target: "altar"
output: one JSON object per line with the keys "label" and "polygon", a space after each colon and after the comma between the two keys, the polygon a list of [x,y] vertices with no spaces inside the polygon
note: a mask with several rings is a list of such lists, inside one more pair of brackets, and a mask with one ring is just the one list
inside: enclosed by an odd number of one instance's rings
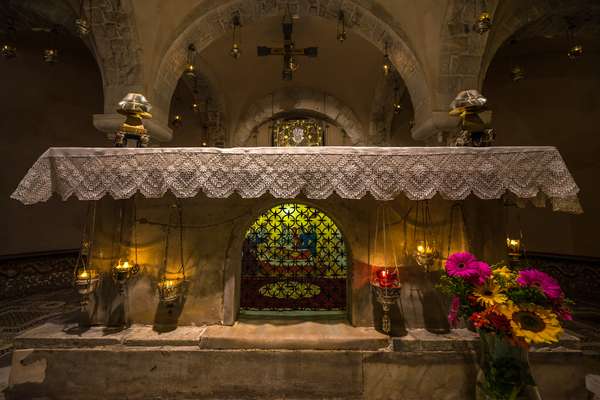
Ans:
{"label": "altar", "polygon": [[[34,329],[17,340],[11,380],[12,398],[23,398],[23,393],[38,393],[63,398],[94,399],[108,387],[109,394],[133,399],[140,388],[160,398],[227,398],[246,395],[255,398],[467,398],[473,395],[476,335],[465,329],[450,329],[446,317],[448,301],[434,288],[443,262],[450,252],[468,250],[488,260],[509,262],[505,250],[511,209],[506,206],[551,206],[555,211],[580,212],[577,186],[558,151],[552,147],[435,147],[413,148],[309,147],[305,148],[51,148],[39,158],[11,196],[27,205],[48,200],[54,193],[64,199],[74,196],[90,203],[85,260],[97,276],[97,288],[87,293],[79,320]],[[536,349],[532,358],[545,399],[572,398],[580,389],[580,351],[577,339],[567,334],[558,346]],[[373,268],[386,262],[385,248],[376,246],[382,206],[386,208],[390,240],[398,253],[401,294],[391,312],[391,331],[381,330],[383,314],[371,287]],[[414,255],[421,242],[436,249],[435,261],[423,268]],[[120,280],[119,270],[134,264],[135,271]],[[72,369],[82,358],[88,360],[88,367]],[[166,292],[177,283],[178,292]]]}

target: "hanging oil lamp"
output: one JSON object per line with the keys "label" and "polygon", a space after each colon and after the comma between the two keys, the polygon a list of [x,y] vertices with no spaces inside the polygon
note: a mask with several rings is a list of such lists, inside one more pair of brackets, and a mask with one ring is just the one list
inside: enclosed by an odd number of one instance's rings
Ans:
{"label": "hanging oil lamp", "polygon": [[489,31],[492,25],[491,18],[489,13],[484,11],[479,16],[473,26],[473,30],[479,34],[483,34]]}
{"label": "hanging oil lamp", "polygon": [[169,214],[169,220],[166,229],[165,245],[164,262],[164,275],[158,283],[157,287],[160,301],[166,305],[170,314],[174,305],[182,297],[186,281],[185,272],[185,265],[183,255],[183,217],[181,205],[177,204],[171,207],[177,212],[178,222],[177,224],[179,232],[179,250],[180,266],[178,272],[168,272],[170,227],[172,226],[172,213]]}
{"label": "hanging oil lamp", "polygon": [[[135,198],[133,204],[133,224],[132,226],[134,254],[134,260],[130,261],[128,258],[119,257],[117,262],[113,264],[111,271],[112,277],[119,289],[120,293],[125,293],[125,291],[128,281],[137,275],[139,271],[137,244],[137,220]],[[123,243],[124,219],[124,204],[121,202],[120,213],[120,223],[119,246],[120,248]]]}
{"label": "hanging oil lamp", "polygon": [[239,13],[233,15],[232,21],[233,29],[232,46],[230,51],[230,55],[235,59],[238,59],[241,55],[241,21]]}
{"label": "hanging oil lamp", "polygon": [[[415,245],[413,256],[417,264],[422,267],[428,272],[430,271],[436,261],[439,257],[439,251],[436,246],[435,240],[432,239],[431,224],[431,219],[428,200],[421,201],[418,201],[415,208],[415,222],[413,234]],[[421,233],[418,232],[418,227],[420,227]]]}
{"label": "hanging oil lamp", "polygon": [[402,99],[400,93],[400,91],[399,82],[396,82],[394,89],[394,101],[392,105],[393,110],[394,114],[399,114],[402,110],[403,109],[402,104]]}
{"label": "hanging oil lamp", "polygon": [[522,253],[522,245],[521,240],[513,237],[506,237],[506,246],[508,255],[510,258],[511,262],[518,263],[520,260]]}
{"label": "hanging oil lamp", "polygon": [[85,17],[85,10],[84,6],[85,0],[81,0],[80,3],[80,7],[79,16],[80,17],[75,20],[75,25],[77,32],[80,37],[83,37],[88,35],[90,31],[90,23]]}
{"label": "hanging oil lamp", "polygon": [[17,54],[16,43],[16,30],[14,26],[14,21],[10,20],[7,25],[6,30],[2,43],[0,45],[0,54],[6,59],[10,59],[15,58]]}
{"label": "hanging oil lamp", "polygon": [[522,66],[518,65],[514,65],[511,69],[510,74],[511,79],[513,82],[517,82],[525,78],[525,71]]}
{"label": "hanging oil lamp", "polygon": [[[376,299],[378,303],[382,306],[383,313],[382,320],[382,330],[388,335],[391,331],[391,319],[389,315],[392,306],[396,305],[401,293],[401,283],[399,277],[399,270],[394,241],[392,239],[390,229],[390,210],[388,205],[381,205],[377,211],[373,254],[380,257],[379,263],[384,265],[372,265],[370,283]],[[381,229],[381,236],[378,235]]]}
{"label": "hanging oil lamp", "polygon": [[179,114],[175,114],[171,121],[171,126],[172,124],[173,128],[177,128],[181,127],[183,123],[183,119],[181,115]]}
{"label": "hanging oil lamp", "polygon": [[[522,65],[520,65],[514,61],[514,57],[511,53],[510,62],[510,77],[513,82],[518,82],[526,77],[525,70]],[[509,45],[515,47],[518,42],[516,37],[510,40]],[[512,53],[514,54],[515,50],[513,48]]]}
{"label": "hanging oil lamp", "polygon": [[345,15],[344,13],[341,9],[338,13],[337,32],[337,40],[341,43],[342,43],[346,40],[347,36],[345,26]]}
{"label": "hanging oil lamp", "polygon": [[569,58],[573,60],[580,58],[583,54],[583,45],[579,43],[576,43],[575,38],[575,31],[576,27],[573,23],[569,23],[567,31],[567,34],[570,45],[570,47],[567,53]]}
{"label": "hanging oil lamp", "polygon": [[50,30],[51,45],[43,50],[43,61],[49,64],[54,64],[58,62],[58,52],[57,43],[58,31],[56,27],[55,27]]}
{"label": "hanging oil lamp", "polygon": [[96,203],[95,202],[88,206],[87,216],[83,232],[83,236],[80,249],[74,270],[74,283],[77,290],[82,297],[80,302],[82,312],[84,312],[89,302],[89,297],[97,288],[100,280],[100,276],[97,270],[91,267],[92,248],[92,244],[95,228]]}
{"label": "hanging oil lamp", "polygon": [[194,45],[195,44],[190,44],[187,49],[186,60],[186,65],[184,70],[184,74],[189,77],[191,78],[195,78],[196,76],[195,67],[196,49]]}
{"label": "hanging oil lamp", "polygon": [[385,52],[384,54],[382,67],[384,76],[388,76],[392,69],[392,66],[391,61],[388,54],[388,46],[387,41],[384,46],[384,50]]}

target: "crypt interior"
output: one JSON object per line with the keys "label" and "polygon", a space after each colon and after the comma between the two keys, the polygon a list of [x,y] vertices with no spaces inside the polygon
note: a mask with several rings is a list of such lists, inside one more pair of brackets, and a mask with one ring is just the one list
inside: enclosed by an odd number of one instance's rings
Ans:
{"label": "crypt interior", "polygon": [[596,133],[600,104],[600,1],[582,0],[0,0],[0,128],[3,140],[0,151],[0,399],[496,399],[480,394],[481,360],[479,332],[470,320],[448,321],[453,298],[441,289],[452,253],[469,252],[490,265],[508,265],[516,273],[531,266],[552,276],[572,302],[559,339],[551,344],[526,346],[537,393],[517,398],[570,399],[600,398],[600,247],[597,242],[600,219],[600,136]]}

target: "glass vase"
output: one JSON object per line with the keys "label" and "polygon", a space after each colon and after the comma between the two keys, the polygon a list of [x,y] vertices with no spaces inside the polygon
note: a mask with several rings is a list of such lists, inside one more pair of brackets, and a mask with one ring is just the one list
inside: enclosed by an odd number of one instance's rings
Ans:
{"label": "glass vase", "polygon": [[519,400],[523,399],[542,400],[531,373],[527,349],[517,345],[500,335],[486,332],[479,332],[480,338],[480,360],[476,383],[476,400]]}

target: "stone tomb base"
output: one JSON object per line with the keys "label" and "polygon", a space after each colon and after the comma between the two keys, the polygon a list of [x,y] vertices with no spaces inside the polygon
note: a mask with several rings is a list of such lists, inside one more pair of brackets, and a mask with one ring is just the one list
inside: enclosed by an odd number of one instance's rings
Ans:
{"label": "stone tomb base", "polygon": [[[248,321],[237,323],[233,326],[181,327],[166,333],[157,333],[149,326],[135,326],[118,332],[97,326],[84,331],[72,326],[47,324],[27,332],[16,340],[7,399],[47,398],[52,399],[276,399],[471,399],[474,395],[477,337],[467,330],[454,330],[451,334],[438,335],[419,329],[409,331],[406,337],[390,339],[370,328],[354,328],[342,322]],[[582,354],[574,337],[566,336],[559,347],[533,350],[531,357],[535,375],[544,399],[585,399]]]}

